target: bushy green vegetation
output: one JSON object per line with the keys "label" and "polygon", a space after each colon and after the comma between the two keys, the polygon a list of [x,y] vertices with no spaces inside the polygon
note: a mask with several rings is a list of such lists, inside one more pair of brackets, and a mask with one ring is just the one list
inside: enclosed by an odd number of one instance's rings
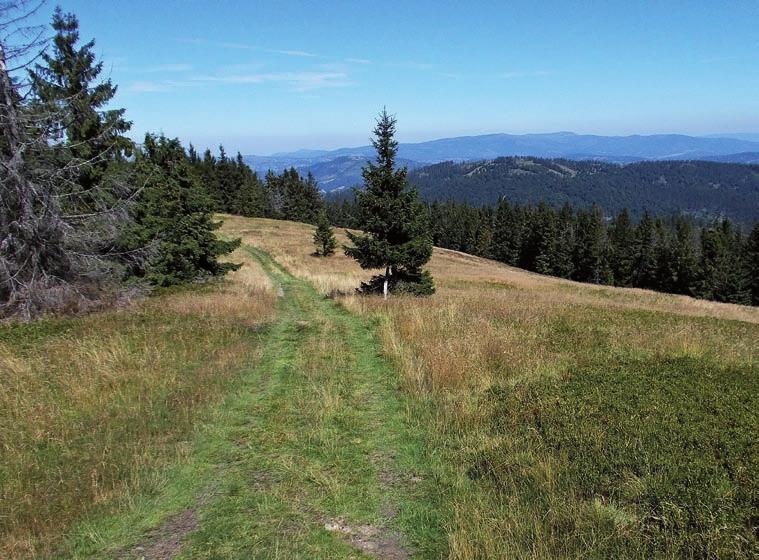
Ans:
{"label": "bushy green vegetation", "polygon": [[214,233],[221,224],[212,220],[212,206],[208,195],[190,164],[184,150],[178,140],[170,140],[162,136],[156,137],[148,134],[136,158],[136,179],[143,189],[133,213],[133,221],[122,242],[129,249],[133,250],[154,245],[143,265],[132,267],[131,274],[145,277],[153,284],[163,287],[192,281],[204,276],[221,276],[240,267],[228,262],[219,262],[218,258],[231,252],[239,246],[240,240],[222,241]]}
{"label": "bushy green vegetation", "polygon": [[[490,392],[492,432],[506,438],[507,443],[490,450],[469,470],[472,477],[492,486],[493,492],[517,495],[524,508],[543,512],[544,531],[553,535],[550,553],[553,557],[580,557],[589,549],[597,556],[622,558],[682,557],[697,558],[751,558],[756,551],[755,518],[756,499],[755,473],[759,470],[759,454],[755,445],[756,413],[759,408],[759,376],[756,370],[722,366],[710,360],[685,358],[624,359],[612,364],[573,367],[560,376],[499,386]],[[549,481],[540,474],[545,467],[553,471]]]}

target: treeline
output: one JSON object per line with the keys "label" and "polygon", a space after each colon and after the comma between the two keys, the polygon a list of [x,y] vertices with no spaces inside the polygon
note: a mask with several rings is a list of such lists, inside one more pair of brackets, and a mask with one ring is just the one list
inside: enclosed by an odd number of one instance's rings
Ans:
{"label": "treeline", "polygon": [[[608,221],[598,206],[577,210],[566,204],[558,210],[544,203],[521,206],[502,200],[497,207],[485,206],[479,207],[453,202],[426,204],[435,245],[493,259],[538,273],[585,282],[626,287],[637,287],[725,302],[759,305],[759,223],[747,235],[727,219],[700,226],[686,217],[660,218],[645,212],[640,220],[634,221],[626,209]],[[347,200],[329,202],[327,211],[332,223],[345,227],[355,227],[356,208],[353,201]]]}
{"label": "treeline", "polygon": [[140,146],[125,136],[131,127],[123,109],[112,108],[116,85],[100,76],[104,65],[94,55],[94,41],[80,42],[77,17],[57,9],[52,17],[53,39],[48,43],[33,38],[48,36],[45,30],[26,24],[36,12],[23,2],[0,5],[0,240],[0,316],[14,315],[26,320],[45,312],[71,312],[100,305],[135,287],[166,286],[224,274],[238,266],[218,259],[238,247],[239,241],[221,241],[214,233],[220,224],[212,219],[217,203],[204,186],[204,179],[178,140],[149,134]]}
{"label": "treeline", "polygon": [[214,156],[208,148],[201,158],[191,144],[187,153],[191,165],[200,178],[211,200],[215,211],[250,217],[263,217],[296,221],[316,224],[323,205],[322,197],[315,180],[311,174],[304,178],[294,168],[286,169],[280,174],[269,171],[262,182],[258,176],[243,160],[242,155],[238,152],[235,158],[229,158],[223,146],[219,146],[219,157]]}

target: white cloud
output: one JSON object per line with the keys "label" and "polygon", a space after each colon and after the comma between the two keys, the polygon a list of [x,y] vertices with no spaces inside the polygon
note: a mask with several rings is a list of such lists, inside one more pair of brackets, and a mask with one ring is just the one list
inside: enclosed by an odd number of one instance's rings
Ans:
{"label": "white cloud", "polygon": [[181,42],[198,45],[220,48],[240,50],[247,50],[256,51],[295,57],[317,58],[321,58],[321,55],[306,51],[294,49],[275,49],[262,47],[243,43],[218,41],[194,38],[188,39],[180,39]]}
{"label": "white cloud", "polygon": [[506,79],[511,79],[533,77],[538,77],[552,75],[554,72],[543,70],[537,70],[533,71],[517,71],[507,72],[500,74],[500,77]]}
{"label": "white cloud", "polygon": [[190,71],[194,68],[190,64],[178,63],[173,64],[163,64],[147,68],[143,71],[152,73],[165,72],[185,72]]}
{"label": "white cloud", "polygon": [[345,87],[353,84],[345,72],[322,72],[305,71],[301,72],[289,72],[219,75],[194,76],[192,80],[201,83],[247,84],[284,83],[291,86],[293,90],[302,92],[325,88]]}
{"label": "white cloud", "polygon": [[164,92],[169,91],[174,88],[167,82],[147,81],[137,81],[128,85],[127,90],[136,93],[143,93]]}
{"label": "white cloud", "polygon": [[369,64],[372,62],[371,61],[367,59],[359,58],[346,58],[343,60],[347,63],[356,64],[363,64],[361,65]]}
{"label": "white cloud", "polygon": [[265,49],[265,52],[284,55],[288,56],[301,57],[316,58],[321,56],[310,52],[295,50]]}

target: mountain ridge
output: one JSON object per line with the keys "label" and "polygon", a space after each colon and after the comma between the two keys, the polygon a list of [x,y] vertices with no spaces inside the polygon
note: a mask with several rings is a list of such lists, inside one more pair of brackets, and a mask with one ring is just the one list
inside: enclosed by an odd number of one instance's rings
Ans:
{"label": "mountain ridge", "polygon": [[[623,164],[653,160],[708,160],[743,163],[747,158],[751,164],[755,158],[744,155],[759,153],[759,142],[738,137],[717,137],[670,134],[613,136],[582,134],[563,132],[514,135],[505,133],[460,136],[399,145],[398,157],[412,169],[426,165],[450,161],[459,162],[513,156],[528,156],[542,158],[562,158],[574,160],[595,160]],[[246,155],[244,160],[260,175],[271,169],[277,172],[293,166],[303,174],[311,172],[326,191],[336,190],[355,185],[365,161],[374,154],[371,145],[330,150],[299,150],[292,152],[282,152],[268,156]],[[348,159],[327,166],[322,165],[341,158],[352,158],[352,165],[347,165]],[[335,173],[335,167],[342,167],[343,171]],[[747,134],[738,136],[753,137]]]}
{"label": "mountain ridge", "polygon": [[495,159],[459,163],[445,162],[420,168],[409,173],[409,181],[417,187],[422,197],[428,201],[452,201],[492,205],[504,197],[511,202],[522,204],[536,204],[543,201],[555,207],[568,203],[575,207],[587,207],[597,203],[610,215],[626,208],[638,218],[646,209],[658,215],[684,214],[703,220],[727,217],[739,223],[750,224],[759,220],[759,165],[752,165],[686,160],[646,161],[623,165],[594,161],[581,161],[527,157],[504,157]]}

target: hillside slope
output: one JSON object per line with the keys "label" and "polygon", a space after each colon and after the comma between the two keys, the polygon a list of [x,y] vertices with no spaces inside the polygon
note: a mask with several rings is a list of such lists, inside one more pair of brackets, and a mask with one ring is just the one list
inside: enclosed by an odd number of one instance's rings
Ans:
{"label": "hillside slope", "polygon": [[637,217],[646,209],[658,214],[682,213],[700,218],[727,217],[742,223],[752,223],[759,220],[759,166],[694,161],[642,162],[623,166],[591,161],[549,160],[525,157],[511,157],[485,161],[462,163],[446,162],[418,169],[410,174],[409,180],[418,187],[423,198],[430,200],[453,200],[479,204],[495,204],[503,196],[512,202],[526,204],[544,201],[557,206],[569,203],[576,207],[587,207],[596,202],[608,213],[615,213],[626,207]]}

